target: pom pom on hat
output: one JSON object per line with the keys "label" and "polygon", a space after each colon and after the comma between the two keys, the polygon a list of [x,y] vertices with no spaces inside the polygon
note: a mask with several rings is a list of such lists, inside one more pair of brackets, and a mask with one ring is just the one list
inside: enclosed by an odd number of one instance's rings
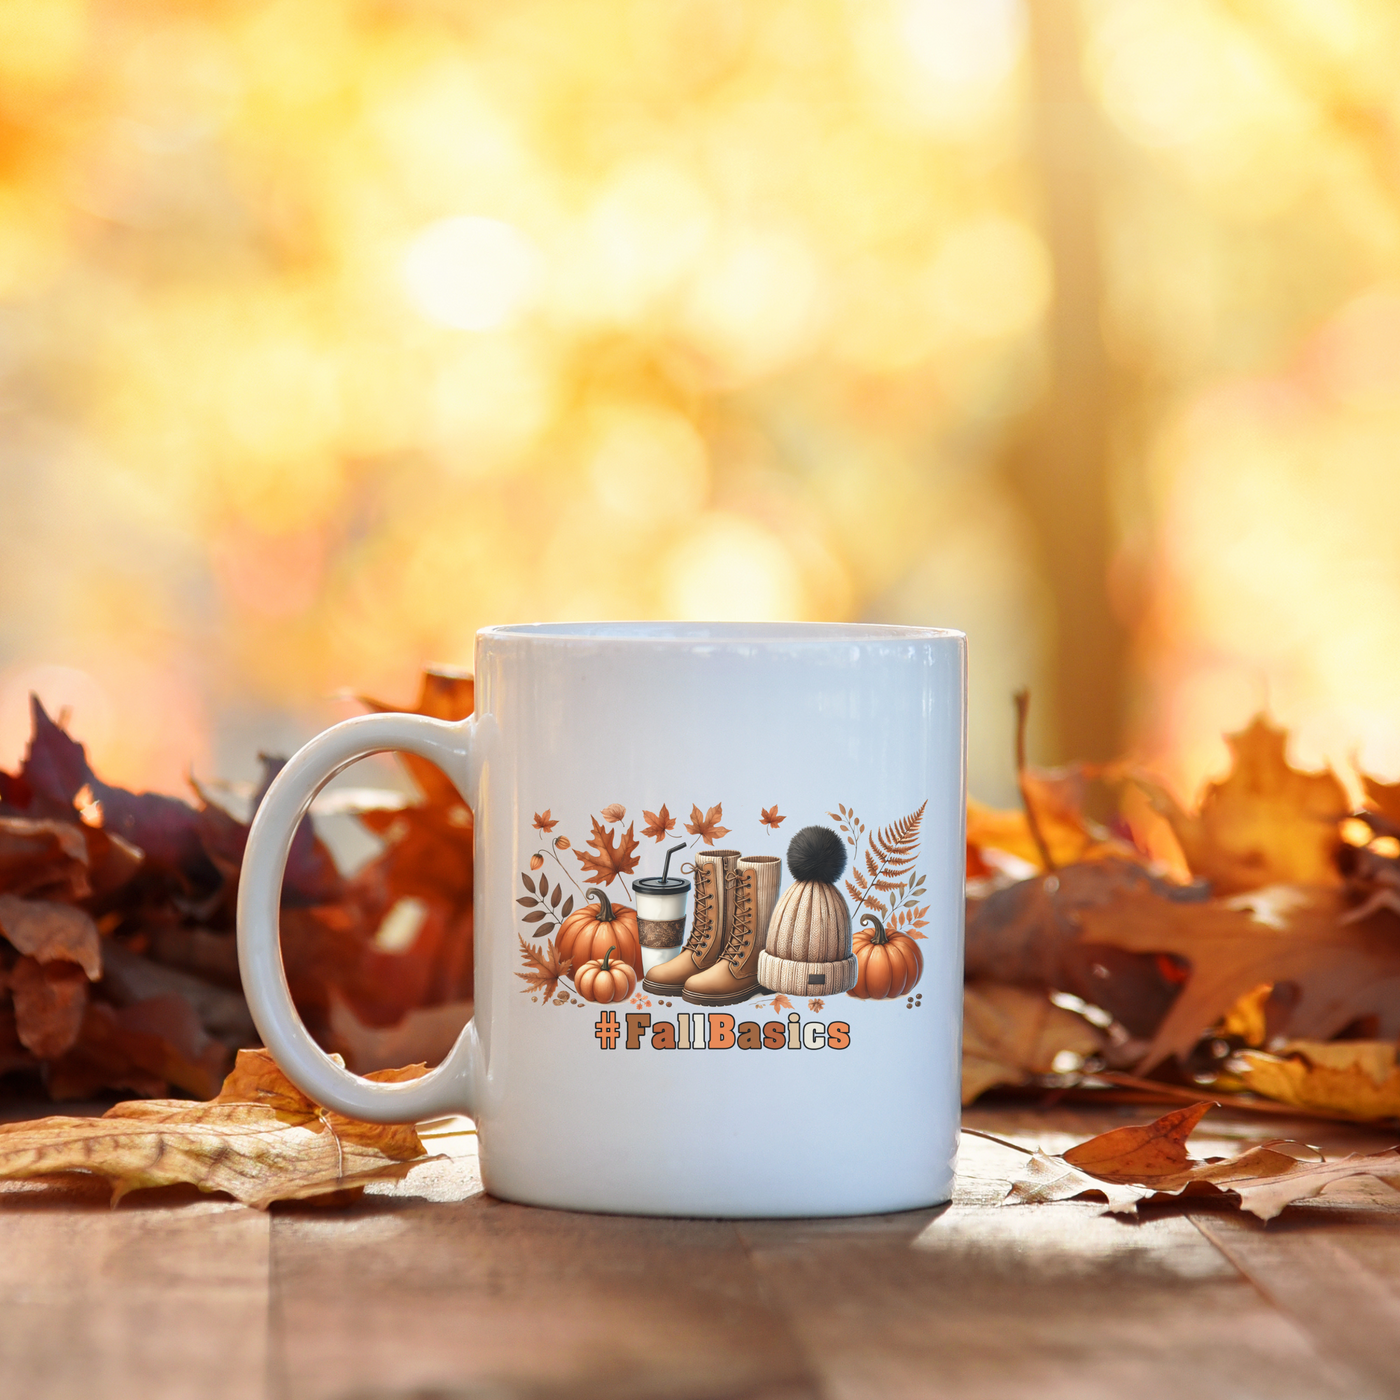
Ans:
{"label": "pom pom on hat", "polygon": [[813,882],[834,883],[845,871],[847,859],[845,844],[835,829],[813,824],[794,834],[787,851],[787,864],[793,880],[800,882]]}

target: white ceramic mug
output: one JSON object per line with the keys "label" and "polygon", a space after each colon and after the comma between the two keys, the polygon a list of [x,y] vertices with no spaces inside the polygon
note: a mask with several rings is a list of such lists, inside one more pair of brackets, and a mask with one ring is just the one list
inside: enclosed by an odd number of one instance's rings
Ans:
{"label": "white ceramic mug", "polygon": [[[494,627],[477,636],[475,715],[458,723],[390,713],[351,719],[315,737],[277,775],[251,826],[239,894],[238,933],[243,982],[258,1030],[289,1077],[317,1102],[367,1121],[418,1121],[456,1111],[477,1120],[485,1189],[504,1199],[579,1210],[716,1217],[819,1216],[895,1211],[949,1199],[959,1126],[965,793],[965,637],[952,631],[866,625],[606,623]],[[278,945],[279,892],[290,839],[318,789],[351,761],[392,748],[425,756],[450,776],[475,814],[476,1014],[442,1064],[418,1081],[374,1084],[333,1063],[307,1033],[292,1004]],[[706,850],[782,857],[794,832],[813,825],[834,829],[851,861],[833,886],[849,916],[847,947],[861,980],[835,995],[787,996],[760,988],[732,1005],[702,1007],[627,985],[643,971],[628,928],[633,880],[661,874],[662,852],[683,839],[690,849],[673,858],[692,873]],[[609,969],[551,979],[567,912],[575,948],[597,963],[613,943]],[[814,904],[828,910],[825,932],[840,936],[840,911],[828,888]],[[607,923],[599,890],[617,915]],[[790,927],[782,947],[796,959]]]}

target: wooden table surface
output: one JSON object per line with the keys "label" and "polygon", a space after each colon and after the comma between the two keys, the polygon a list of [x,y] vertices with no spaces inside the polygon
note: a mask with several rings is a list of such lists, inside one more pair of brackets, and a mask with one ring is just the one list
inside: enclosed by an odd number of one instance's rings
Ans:
{"label": "wooden table surface", "polygon": [[[279,1206],[265,1213],[182,1190],[137,1195],[112,1212],[100,1184],[0,1186],[0,1396],[37,1400],[538,1400],[734,1397],[944,1397],[1137,1400],[1173,1396],[1324,1400],[1400,1396],[1400,1196],[1370,1182],[1346,1183],[1317,1202],[1291,1207],[1269,1226],[1226,1209],[1159,1209],[1140,1223],[1099,1215],[1086,1204],[999,1205],[1021,1158],[1009,1149],[965,1135],[956,1197],[949,1207],[846,1220],[726,1222],[594,1216],[513,1206],[482,1194],[471,1137],[443,1140],[458,1154],[343,1207]],[[1054,1151],[1122,1122],[1148,1121],[1162,1109],[978,1107],[966,1124]],[[1192,1146],[1229,1155],[1266,1136],[1297,1136],[1336,1152],[1370,1150],[1392,1141],[1361,1129],[1213,1113]]]}

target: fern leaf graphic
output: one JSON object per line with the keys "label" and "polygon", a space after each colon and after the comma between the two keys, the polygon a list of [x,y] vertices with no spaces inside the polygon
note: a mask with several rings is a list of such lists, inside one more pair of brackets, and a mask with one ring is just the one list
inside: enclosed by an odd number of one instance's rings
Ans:
{"label": "fern leaf graphic", "polygon": [[[872,896],[877,891],[902,893],[903,879],[911,874],[918,852],[922,818],[927,804],[926,800],[916,811],[896,822],[872,833],[866,855],[866,862],[872,878],[868,887],[862,879],[862,889],[869,889]],[[866,906],[878,911],[884,907],[882,901],[866,898]],[[896,896],[889,901],[891,910],[899,900]]]}

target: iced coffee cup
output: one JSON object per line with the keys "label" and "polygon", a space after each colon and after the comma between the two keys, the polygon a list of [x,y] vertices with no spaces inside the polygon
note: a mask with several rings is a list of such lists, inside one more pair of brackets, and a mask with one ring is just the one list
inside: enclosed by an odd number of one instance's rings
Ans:
{"label": "iced coffee cup", "polygon": [[685,842],[667,850],[662,876],[641,878],[631,882],[636,909],[644,975],[657,965],[672,958],[682,943],[691,881],[669,875],[669,862],[674,853],[685,848]]}

